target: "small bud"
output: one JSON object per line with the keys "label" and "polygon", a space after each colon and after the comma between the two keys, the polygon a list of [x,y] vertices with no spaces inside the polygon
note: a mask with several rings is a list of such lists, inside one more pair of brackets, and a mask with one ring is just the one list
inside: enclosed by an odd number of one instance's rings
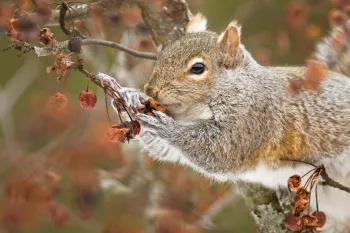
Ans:
{"label": "small bud", "polygon": [[81,39],[77,38],[74,38],[68,42],[68,49],[72,52],[76,53],[80,53],[82,52],[81,43]]}
{"label": "small bud", "polygon": [[66,96],[62,93],[60,92],[58,92],[56,93],[50,97],[48,105],[48,107],[60,110],[65,108],[67,106],[68,100]]}
{"label": "small bud", "polygon": [[80,106],[84,109],[90,109],[94,107],[95,107],[97,101],[97,97],[94,92],[90,91],[82,91],[79,96],[79,98]]}

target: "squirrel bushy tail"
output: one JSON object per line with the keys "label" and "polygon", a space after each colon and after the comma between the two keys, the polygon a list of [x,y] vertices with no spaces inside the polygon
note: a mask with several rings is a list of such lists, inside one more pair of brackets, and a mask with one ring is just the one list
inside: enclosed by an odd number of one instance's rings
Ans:
{"label": "squirrel bushy tail", "polygon": [[335,71],[343,74],[350,77],[350,19],[347,19],[344,23],[340,25],[334,26],[328,36],[324,37],[316,46],[316,50],[314,55],[317,59],[325,64],[329,70]]}

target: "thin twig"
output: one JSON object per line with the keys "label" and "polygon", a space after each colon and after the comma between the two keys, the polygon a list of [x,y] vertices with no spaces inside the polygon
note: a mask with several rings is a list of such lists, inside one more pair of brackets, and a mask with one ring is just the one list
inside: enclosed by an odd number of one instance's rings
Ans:
{"label": "thin twig", "polygon": [[131,49],[126,46],[114,42],[98,39],[92,39],[88,38],[90,39],[84,39],[81,41],[81,45],[99,45],[108,47],[120,50],[130,54],[136,57],[148,59],[152,60],[156,60],[157,58],[157,54],[148,52],[139,52]]}
{"label": "thin twig", "polygon": [[300,177],[303,178],[312,172],[316,170],[316,169],[316,168],[309,171],[305,174],[302,176]]}
{"label": "thin twig", "polygon": [[316,184],[316,189],[315,187],[316,191],[315,189],[316,204],[316,208],[317,212],[319,212],[319,208],[318,197],[318,184]]}
{"label": "thin twig", "polygon": [[109,114],[109,110],[108,106],[109,108],[107,101],[107,94],[105,89],[103,89],[104,93],[105,101],[105,106],[107,113],[107,115],[110,127],[112,125],[111,122],[110,116]]}
{"label": "thin twig", "polygon": [[340,189],[341,190],[350,193],[350,188],[339,183],[331,178],[330,178],[325,169],[324,165],[322,165],[318,167],[315,165],[314,164],[303,161],[296,160],[282,159],[281,160],[281,161],[285,161],[296,162],[306,164],[322,170],[321,173],[321,177],[322,177],[324,181],[322,184],[325,185],[331,186],[331,187]]}
{"label": "thin twig", "polygon": [[319,168],[317,166],[311,163],[303,161],[290,159],[280,159],[281,161],[294,162],[301,163],[312,166],[315,168]]}
{"label": "thin twig", "polygon": [[326,185],[330,186],[334,188],[337,188],[348,193],[350,193],[350,188],[341,184],[329,177],[329,176],[326,171],[324,166],[322,165],[320,168],[322,169],[321,176],[322,177],[324,181],[323,184]]}
{"label": "thin twig", "polygon": [[58,20],[60,28],[64,34],[69,35],[77,36],[82,37],[84,37],[78,30],[74,29],[74,28],[70,30],[66,28],[66,24],[65,19],[66,13],[69,12],[71,16],[70,7],[67,2],[63,2],[60,7],[59,14],[59,18]]}
{"label": "thin twig", "polygon": [[58,21],[60,26],[60,28],[64,34],[69,35],[73,34],[72,33],[69,29],[66,28],[65,17],[66,14],[69,9],[69,7],[67,3],[63,2],[60,7],[59,13],[59,17]]}

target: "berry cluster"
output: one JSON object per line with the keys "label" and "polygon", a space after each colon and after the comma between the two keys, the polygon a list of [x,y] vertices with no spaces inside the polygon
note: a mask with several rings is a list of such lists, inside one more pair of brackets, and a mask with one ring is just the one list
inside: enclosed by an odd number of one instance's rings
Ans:
{"label": "berry cluster", "polygon": [[[320,175],[323,169],[318,168],[314,168],[302,177],[298,175],[292,175],[288,180],[288,185],[289,189],[296,192],[295,203],[293,210],[285,217],[285,221],[284,223],[287,228],[292,231],[298,231],[305,232],[312,231],[315,233],[319,233],[318,228],[322,228],[326,222],[326,216],[323,212],[318,210],[317,190],[317,183]],[[315,192],[316,196],[317,210],[311,214],[309,214],[309,207],[311,195],[310,194],[316,185],[316,190]],[[302,178],[307,175],[312,172],[312,173],[307,180],[304,186],[302,186]]]}

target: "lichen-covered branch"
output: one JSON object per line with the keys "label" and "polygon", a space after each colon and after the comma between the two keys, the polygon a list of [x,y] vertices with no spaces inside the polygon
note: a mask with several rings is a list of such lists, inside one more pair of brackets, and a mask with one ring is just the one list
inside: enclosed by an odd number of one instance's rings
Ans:
{"label": "lichen-covered branch", "polygon": [[[129,48],[123,45],[119,44],[115,42],[98,39],[81,39],[83,40],[76,39],[72,39],[79,44],[78,47],[92,45],[96,45],[103,46],[116,49],[127,53],[132,55],[136,57],[153,60],[157,60],[157,54],[149,52],[140,52]],[[68,54],[74,52],[70,45],[71,41],[67,41],[59,42],[55,41],[51,46],[47,47],[41,47],[33,46],[25,42],[18,42],[16,46],[21,46],[27,52],[34,50],[38,57],[54,55],[61,54]]]}
{"label": "lichen-covered branch", "polygon": [[[285,212],[281,204],[278,196],[276,191],[266,188],[261,185],[248,183],[244,182],[238,182],[237,184],[245,200],[253,218],[254,218],[256,225],[258,231],[262,233],[268,232],[271,233],[279,233],[288,232],[286,228],[283,225]],[[288,200],[289,198],[285,199]]]}

